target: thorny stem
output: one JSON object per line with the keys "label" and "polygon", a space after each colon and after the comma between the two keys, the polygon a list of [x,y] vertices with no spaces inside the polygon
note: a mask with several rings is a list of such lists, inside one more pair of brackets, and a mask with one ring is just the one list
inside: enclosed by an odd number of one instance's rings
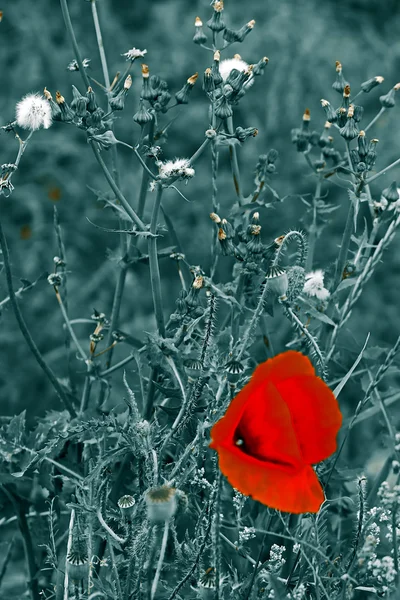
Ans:
{"label": "thorny stem", "polygon": [[72,508],[71,512],[69,524],[68,535],[67,548],[65,562],[64,590],[63,600],[68,600],[69,594],[69,578],[67,564],[67,558],[71,551],[72,545],[72,539],[73,531],[75,520],[75,510]]}
{"label": "thorny stem", "polygon": [[157,222],[162,198],[163,188],[161,184],[157,184],[157,190],[151,218],[150,229],[150,233],[155,235],[148,237],[148,250],[149,258],[150,276],[153,300],[154,310],[157,324],[158,332],[161,337],[165,337],[165,325],[163,313],[163,306],[161,290],[161,285],[157,251],[157,239],[156,235],[157,229]]}
{"label": "thorny stem", "polygon": [[[123,293],[126,279],[128,265],[124,258],[119,262],[119,270],[114,295],[110,321],[110,326],[107,337],[106,346],[111,347],[113,340],[113,332],[117,329]],[[113,350],[114,348],[110,348],[105,366],[107,370],[111,365]]]}
{"label": "thorny stem", "polygon": [[90,375],[90,370],[88,367],[88,371],[85,378],[84,386],[82,394],[81,402],[80,406],[79,415],[82,415],[87,408],[89,403],[90,394],[92,385],[92,381]]}
{"label": "thorny stem", "polygon": [[96,0],[91,0],[91,5],[93,20],[95,28],[96,36],[101,62],[103,74],[104,79],[107,90],[111,89],[110,88],[110,81],[109,74],[104,46],[102,36],[96,5]]}
{"label": "thorny stem", "polygon": [[165,520],[164,529],[161,546],[160,553],[155,574],[151,588],[151,600],[153,600],[157,590],[158,583],[161,573],[161,571],[164,560],[167,543],[169,530],[169,520]]}
{"label": "thorny stem", "polygon": [[284,304],[284,308],[287,313],[291,319],[295,322],[298,327],[308,340],[313,347],[316,354],[318,358],[322,372],[324,369],[324,359],[322,355],[321,351],[316,341],[312,335],[311,335],[306,326],[304,326],[300,319],[297,316],[292,309],[288,304]]}
{"label": "thorny stem", "polygon": [[242,340],[242,344],[240,349],[236,357],[236,360],[239,361],[247,348],[248,343],[251,335],[262,313],[264,307],[264,303],[268,292],[268,282],[266,282],[258,303],[250,322],[243,336]]}
{"label": "thorny stem", "polygon": [[[145,207],[148,188],[149,180],[149,174],[147,171],[151,162],[151,158],[147,156],[145,163],[146,169],[143,170],[141,184],[138,201],[137,208],[137,213],[140,219],[143,217]],[[154,135],[155,121],[154,117],[149,124],[149,130],[148,134],[149,140],[149,145],[151,146],[153,142]]]}
{"label": "thorny stem", "polygon": [[214,509],[215,513],[214,518],[213,544],[214,556],[215,578],[215,600],[220,600],[220,584],[221,562],[221,542],[220,538],[221,520],[221,497],[223,480],[222,479],[222,475],[217,465],[216,487],[217,485]]}
{"label": "thorny stem", "polygon": [[17,299],[14,292],[8,247],[0,219],[0,245],[3,257],[3,262],[7,286],[11,304],[19,327],[24,337],[26,342],[39,365],[53,386],[58,396],[63,403],[72,415],[76,414],[72,404],[69,398],[61,386],[56,376],[49,365],[47,364],[35,343],[28,329],[19,307]]}

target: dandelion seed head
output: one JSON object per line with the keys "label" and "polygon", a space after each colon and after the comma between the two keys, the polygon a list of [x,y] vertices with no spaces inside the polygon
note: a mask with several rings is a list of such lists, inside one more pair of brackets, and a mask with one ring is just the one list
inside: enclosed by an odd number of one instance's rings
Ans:
{"label": "dandelion seed head", "polygon": [[196,171],[190,166],[190,159],[182,158],[159,163],[159,175],[161,179],[168,179],[173,177],[177,177],[181,179],[189,179],[193,177]]}
{"label": "dandelion seed head", "polygon": [[16,120],[19,127],[33,131],[37,130],[41,128],[47,129],[52,125],[51,110],[49,102],[39,94],[35,93],[26,95],[16,106]]}
{"label": "dandelion seed head", "polygon": [[[219,63],[219,71],[224,81],[225,82],[233,69],[235,69],[243,73],[251,70],[249,64],[239,57],[239,55],[235,55],[235,57],[230,59],[225,59]],[[244,85],[245,88],[250,87],[254,81],[254,77],[251,73],[249,78]]]}
{"label": "dandelion seed head", "polygon": [[303,290],[306,294],[312,297],[315,297],[320,300],[324,301],[330,296],[330,292],[324,286],[324,272],[321,270],[317,270],[306,274],[305,279],[306,279]]}

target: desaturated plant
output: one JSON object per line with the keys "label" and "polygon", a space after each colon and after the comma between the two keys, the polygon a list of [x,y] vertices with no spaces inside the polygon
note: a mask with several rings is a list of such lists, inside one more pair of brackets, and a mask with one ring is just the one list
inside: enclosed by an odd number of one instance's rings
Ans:
{"label": "desaturated plant", "polygon": [[[291,137],[297,151],[303,155],[315,180],[315,193],[305,201],[306,231],[291,224],[266,239],[261,224],[274,202],[283,201],[272,184],[278,174],[279,156],[273,148],[258,158],[251,190],[246,192],[240,169],[240,154],[258,133],[257,129],[235,123],[235,109],[261,82],[269,60],[258,56],[251,65],[232,49],[254,30],[254,20],[237,30],[229,28],[222,0],[213,1],[206,25],[196,16],[193,42],[204,48],[208,68],[190,76],[179,90],[170,90],[167,82],[141,64],[142,83],[132,124],[138,141],[132,146],[114,134],[114,117],[124,112],[136,64],[147,60],[147,50],[131,49],[123,54],[127,65],[122,75],[110,80],[95,0],[91,2],[103,73],[102,85],[90,79],[75,36],[66,0],[61,0],[61,8],[75,57],[68,68],[83,79],[70,91],[29,94],[17,104],[15,120],[2,128],[19,143],[16,159],[1,166],[0,244],[8,297],[0,303],[14,312],[20,330],[64,409],[39,419],[34,431],[26,431],[24,414],[2,421],[0,491],[1,504],[16,515],[0,520],[0,527],[19,525],[25,556],[31,600],[58,598],[156,599],[289,598],[294,600],[362,598],[369,593],[388,598],[398,588],[398,563],[400,442],[378,387],[396,357],[400,338],[379,367],[366,347],[358,348],[355,362],[338,349],[338,341],[360,296],[400,225],[400,200],[396,182],[371,192],[371,184],[399,163],[388,165],[378,155],[378,140],[372,136],[375,122],[394,107],[399,83],[379,97],[380,110],[370,123],[364,123],[362,97],[383,85],[382,76],[371,77],[354,94],[337,61],[335,83],[321,102],[326,122],[314,131],[308,109]],[[68,379],[61,382],[36,345],[17,300],[25,290],[14,290],[9,254],[1,220],[23,166],[23,155],[35,141],[35,131],[57,127],[77,127],[85,137],[104,176],[103,205],[112,210],[109,231],[119,235],[120,253],[113,305],[93,311],[91,333],[86,345],[70,314],[78,309],[67,302],[68,247],[57,212],[54,219],[56,256],[49,278],[67,331]],[[216,454],[208,448],[210,428],[225,412],[232,398],[247,382],[256,364],[287,347],[309,356],[319,376],[332,386],[337,397],[351,376],[368,375],[368,386],[360,386],[356,412],[344,424],[337,455],[316,468],[327,498],[317,514],[289,515],[259,504],[231,488],[220,473]],[[164,189],[172,188],[185,199],[200,155],[209,156],[210,193],[204,219],[214,236],[211,248],[205,247],[204,265],[192,265],[183,250],[171,216],[162,206]],[[336,464],[354,423],[363,418],[371,400],[386,422],[388,457],[373,483],[350,474]],[[194,85],[202,86],[209,110],[197,151],[192,156],[164,159],[168,153],[167,132],[173,137],[176,110],[188,104]],[[127,274],[139,261],[148,265],[155,321],[155,330],[144,336],[119,320]],[[337,207],[326,199],[330,185],[341,186],[348,213],[335,266],[315,269],[315,250],[322,231],[328,241],[330,219]],[[126,197],[121,190],[116,154],[120,145],[128,148],[143,168],[138,197]],[[180,282],[174,313],[166,315],[162,296],[160,258],[167,254],[176,264]],[[232,203],[218,188],[219,156],[228,154],[232,173]],[[126,398],[113,398],[109,385],[111,376],[123,379]],[[31,489],[44,489],[49,504],[38,513]],[[0,585],[12,563],[12,540],[0,570]],[[160,233],[168,229],[175,248],[163,248]],[[218,281],[218,265],[232,273],[228,284]],[[281,319],[281,337],[269,333],[274,319]],[[123,360],[113,361],[115,345],[127,350]],[[75,383],[83,364],[87,373],[81,390]],[[147,205],[151,207],[150,223],[145,218]]]}

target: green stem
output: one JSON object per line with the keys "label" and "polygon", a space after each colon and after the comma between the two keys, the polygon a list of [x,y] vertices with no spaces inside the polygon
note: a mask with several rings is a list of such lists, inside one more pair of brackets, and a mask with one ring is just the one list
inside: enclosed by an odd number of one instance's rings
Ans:
{"label": "green stem", "polygon": [[113,333],[118,327],[119,317],[123,293],[125,285],[128,264],[124,260],[120,262],[120,267],[117,279],[117,283],[115,289],[109,329],[106,342],[106,347],[111,349],[108,352],[105,368],[108,369],[111,364],[113,352],[113,348],[110,348],[113,341]]}
{"label": "green stem", "polygon": [[98,162],[103,171],[104,175],[112,190],[130,218],[132,222],[134,222],[140,231],[146,231],[146,227],[145,225],[132,208],[116,184],[113,178],[108,170],[106,165],[94,141],[89,141]]}
{"label": "green stem", "polygon": [[82,358],[85,363],[87,362],[87,357],[79,342],[71,325],[63,302],[60,294],[56,286],[54,286],[55,291],[57,300],[59,304],[66,326],[71,337],[78,351]]}
{"label": "green stem", "polygon": [[96,0],[91,0],[91,5],[93,20],[95,28],[96,36],[101,62],[103,74],[104,79],[107,90],[111,89],[110,88],[110,83],[109,74],[105,52],[104,47],[100,25],[98,16],[96,4]]}
{"label": "green stem", "polygon": [[157,250],[157,239],[156,235],[157,231],[157,222],[162,198],[163,188],[161,184],[157,184],[157,190],[151,218],[150,232],[155,235],[148,238],[148,247],[150,274],[151,285],[154,309],[158,331],[158,332],[161,337],[165,337],[165,326],[163,312],[163,306],[161,290],[161,285],[159,268]]}
{"label": "green stem", "polygon": [[385,106],[384,108],[383,106],[378,113],[374,118],[366,127],[364,130],[366,133],[375,123],[383,114],[386,110]]}
{"label": "green stem", "polygon": [[353,230],[354,215],[355,209],[353,201],[350,201],[349,209],[340,247],[339,257],[337,261],[335,274],[333,286],[333,291],[336,290],[342,279],[344,270],[346,264],[347,258],[351,237]]}
{"label": "green stem", "polygon": [[385,174],[390,170],[396,166],[400,164],[400,158],[399,158],[388,166],[366,180],[366,184],[369,184],[378,178]]}
{"label": "green stem", "polygon": [[305,266],[305,273],[311,272],[313,265],[315,246],[317,237],[317,202],[320,198],[321,194],[322,180],[322,176],[318,174],[318,178],[316,186],[315,193],[313,199],[313,219],[312,224],[309,231],[308,246],[308,251],[307,258]]}
{"label": "green stem", "polygon": [[82,415],[87,408],[89,403],[90,394],[92,385],[92,381],[90,375],[90,370],[89,368],[85,378],[84,387],[82,394],[81,403],[79,413],[79,415]]}
{"label": "green stem", "polygon": [[90,83],[85,70],[83,64],[79,49],[74,32],[69,12],[68,6],[66,0],[60,0],[61,7],[65,24],[72,44],[75,55],[75,58],[78,64],[80,73],[86,87],[86,88],[90,87]]}
{"label": "green stem", "polygon": [[[238,198],[239,205],[242,205],[244,201],[243,195],[241,189],[240,173],[239,168],[237,154],[235,145],[229,145],[229,149],[231,164],[233,178],[235,190]],[[233,121],[232,117],[227,117],[227,126],[229,134],[233,134]]]}
{"label": "green stem", "polygon": [[160,553],[155,574],[151,588],[151,600],[153,600],[157,590],[158,583],[161,573],[162,566],[164,561],[165,553],[167,544],[169,528],[169,522],[170,521],[166,520],[164,525],[164,529],[161,546]]}
{"label": "green stem", "polygon": [[[146,202],[148,187],[150,176],[147,171],[151,163],[151,158],[147,156],[145,163],[146,169],[143,170],[140,190],[139,193],[137,213],[139,218],[143,218],[144,211]],[[149,140],[149,145],[152,145],[154,136],[155,120],[153,117],[149,125],[149,134],[148,132]]]}
{"label": "green stem", "polygon": [[46,362],[36,345],[28,329],[20,310],[13,286],[9,252],[6,240],[0,218],[0,246],[3,257],[3,263],[10,302],[12,307],[19,327],[24,337],[27,344],[39,365],[53,386],[58,396],[63,403],[72,415],[76,414],[71,402],[61,386],[56,376],[50,367]]}

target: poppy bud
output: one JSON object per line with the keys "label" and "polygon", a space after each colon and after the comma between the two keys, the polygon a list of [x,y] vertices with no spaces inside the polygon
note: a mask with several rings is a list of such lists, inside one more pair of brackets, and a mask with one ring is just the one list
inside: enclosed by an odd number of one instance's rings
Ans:
{"label": "poppy bud", "polygon": [[71,103],[71,107],[75,112],[76,115],[81,118],[86,116],[87,109],[87,105],[89,101],[86,96],[82,96],[77,88],[72,84],[73,99]]}
{"label": "poppy bud", "polygon": [[380,102],[383,108],[391,108],[395,106],[395,92],[400,88],[400,84],[396,84],[386,95],[383,95],[379,97]]}
{"label": "poppy bud", "polygon": [[271,266],[266,275],[266,284],[269,290],[279,297],[279,299],[286,300],[286,293],[288,289],[288,277],[286,271],[282,267],[276,266]]}
{"label": "poppy bud", "polygon": [[134,515],[135,509],[135,499],[130,495],[125,495],[120,497],[118,501],[118,506],[123,517],[129,520]]}
{"label": "poppy bud", "polygon": [[72,121],[74,117],[74,113],[66,102],[64,97],[63,97],[59,91],[57,91],[56,94],[56,102],[60,110],[60,113],[59,120],[65,122],[70,122]]}
{"label": "poppy bud", "polygon": [[337,115],[331,104],[327,100],[323,99],[321,99],[321,104],[325,112],[327,121],[331,123],[333,123],[337,121]]}
{"label": "poppy bud", "polygon": [[366,81],[361,84],[361,90],[365,93],[369,93],[372,89],[381,84],[384,80],[384,78],[380,76],[376,76],[376,77],[370,79]]}
{"label": "poppy bud", "polygon": [[223,0],[215,0],[213,4],[213,8],[214,10],[213,14],[211,18],[207,23],[207,25],[211,30],[215,32],[219,32],[224,30],[226,26],[224,22],[222,17],[222,13],[224,6]]}
{"label": "poppy bud", "polygon": [[147,517],[150,522],[164,522],[169,520],[175,513],[177,507],[175,489],[166,485],[154,488],[147,491],[145,495],[145,500],[147,507]]}
{"label": "poppy bud", "polygon": [[187,104],[188,102],[188,96],[192,89],[198,77],[198,73],[195,73],[195,74],[188,78],[188,79],[184,86],[175,95],[176,100],[178,104]]}
{"label": "poppy bud", "polygon": [[195,33],[193,38],[193,42],[199,45],[205,44],[207,41],[207,37],[203,30],[203,24],[200,18],[196,16],[195,23]]}
{"label": "poppy bud", "polygon": [[382,196],[389,202],[396,202],[399,198],[398,188],[397,185],[396,181],[393,181],[388,188],[384,189],[382,192]]}
{"label": "poppy bud", "polygon": [[252,72],[254,76],[259,76],[263,74],[264,70],[267,65],[269,61],[268,57],[264,57],[254,65],[253,66]]}
{"label": "poppy bud", "polygon": [[88,574],[88,567],[89,569],[87,551],[84,542],[79,542],[74,544],[70,552],[68,553],[66,561],[67,569],[68,574],[71,580],[80,581],[86,578]]}
{"label": "poppy bud", "polygon": [[140,125],[143,126],[150,122],[153,118],[150,112],[145,107],[143,99],[141,98],[139,102],[139,109],[135,114],[133,117],[133,120]]}
{"label": "poppy bud", "polygon": [[336,81],[332,84],[332,88],[336,90],[338,92],[342,94],[345,88],[348,83],[344,78],[342,71],[342,66],[340,62],[336,60]]}

